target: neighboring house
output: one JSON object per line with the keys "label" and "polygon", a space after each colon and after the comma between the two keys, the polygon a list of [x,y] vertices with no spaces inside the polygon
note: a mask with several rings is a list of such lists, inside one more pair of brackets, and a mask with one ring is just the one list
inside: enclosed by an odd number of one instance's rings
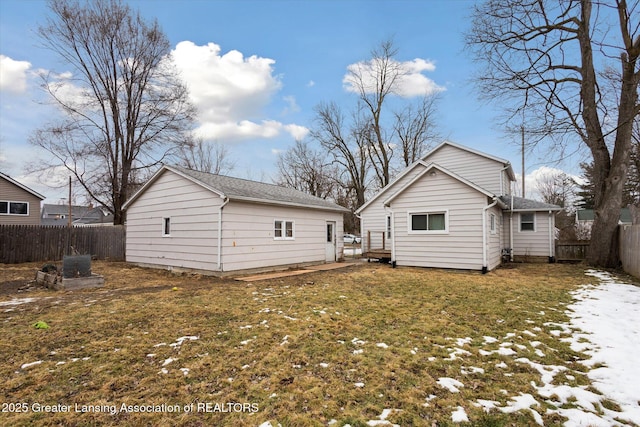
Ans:
{"label": "neighboring house", "polygon": [[124,204],[127,214],[126,260],[140,265],[172,269],[220,273],[247,270],[266,270],[341,260],[343,256],[343,234],[343,216],[348,210],[334,203],[296,190],[253,181],[206,173],[173,166],[163,166],[148,182]]}
{"label": "neighboring house", "polygon": [[[100,224],[113,225],[113,215],[104,209],[99,207],[87,206],[81,206],[71,205],[71,216],[73,225],[96,225]],[[44,204],[42,208],[41,221],[42,225],[56,226],[57,225],[64,226],[68,225],[69,219],[69,204]]]}
{"label": "neighboring house", "polygon": [[36,225],[40,225],[40,203],[45,197],[15,180],[4,173],[0,172],[0,224],[15,224]]}
{"label": "neighboring house", "polygon": [[[578,209],[576,212],[576,221],[579,237],[585,240],[589,240],[591,235],[591,230],[595,217],[595,213],[593,209]],[[629,208],[622,208],[620,214],[618,223],[622,225],[632,225],[632,215]]]}
{"label": "neighboring house", "polygon": [[375,258],[388,258],[394,265],[482,270],[486,272],[500,265],[503,255],[519,259],[537,259],[554,260],[554,240],[555,214],[562,209],[554,205],[511,196],[511,183],[516,180],[510,162],[446,140],[400,173],[398,177],[355,212],[361,219],[361,230],[365,255]]}

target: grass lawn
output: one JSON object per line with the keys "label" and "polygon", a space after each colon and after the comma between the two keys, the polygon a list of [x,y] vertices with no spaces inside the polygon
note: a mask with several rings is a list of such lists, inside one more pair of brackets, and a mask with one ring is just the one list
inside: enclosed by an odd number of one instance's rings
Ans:
{"label": "grass lawn", "polygon": [[[38,291],[0,296],[0,321],[2,334],[0,367],[3,425],[179,425],[258,426],[269,420],[273,426],[341,425],[376,425],[375,420],[401,425],[449,425],[463,413],[476,425],[535,425],[536,414],[548,425],[561,424],[564,418],[546,411],[555,405],[536,396],[533,385],[540,384],[545,365],[567,367],[554,373],[554,383],[590,387],[579,358],[560,337],[570,332],[562,324],[567,321],[564,308],[571,300],[568,291],[588,281],[581,266],[538,264],[499,269],[488,274],[407,268],[366,263],[345,269],[251,283],[137,268],[123,263],[93,262],[93,271],[106,277],[104,289],[69,292]],[[0,265],[0,283],[31,278],[40,264]],[[534,410],[520,409],[513,403],[532,393],[540,403]],[[492,408],[488,401],[513,410],[509,414]],[[50,328],[37,330],[33,324],[44,321]],[[528,358],[532,363],[517,362],[517,358]]]}

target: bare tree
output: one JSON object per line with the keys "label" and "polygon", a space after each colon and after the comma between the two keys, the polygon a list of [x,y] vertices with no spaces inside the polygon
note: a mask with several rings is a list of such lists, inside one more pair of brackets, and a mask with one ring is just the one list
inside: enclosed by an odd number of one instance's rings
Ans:
{"label": "bare tree", "polygon": [[338,182],[338,171],[336,166],[332,165],[326,153],[317,151],[310,147],[309,143],[297,140],[294,146],[283,153],[279,154],[277,162],[278,176],[275,181],[279,185],[299,190],[320,198],[334,198],[334,191]]}
{"label": "bare tree", "polygon": [[383,124],[382,117],[386,98],[397,90],[397,84],[406,71],[395,58],[398,51],[391,40],[383,42],[371,52],[371,59],[367,61],[358,63],[350,67],[347,80],[358,95],[366,113],[366,118],[363,122],[364,126],[360,132],[366,138],[369,145],[368,154],[371,160],[371,164],[381,187],[387,186],[391,179],[391,165],[393,154],[393,146]]}
{"label": "bare tree", "polygon": [[402,166],[406,167],[422,157],[427,148],[430,146],[430,142],[435,140],[438,136],[434,117],[436,108],[435,105],[438,99],[438,95],[426,95],[416,104],[410,104],[401,111],[394,113],[395,117],[394,131],[395,135],[400,142],[400,146],[402,151]]}
{"label": "bare tree", "polygon": [[576,194],[577,184],[572,177],[563,172],[556,170],[537,177],[535,187],[545,203],[553,204],[565,208],[572,207]]}
{"label": "bare tree", "polygon": [[148,22],[119,0],[49,0],[51,16],[37,31],[45,47],[57,54],[72,71],[72,77],[47,75],[43,77],[43,85],[64,115],[64,119],[39,129],[30,137],[30,142],[47,150],[52,156],[49,166],[64,165],[87,192],[92,199],[109,208],[114,215],[114,224],[122,224],[125,218],[122,206],[150,169],[158,165],[185,140],[183,132],[190,126],[193,109],[189,103],[187,90],[179,78],[169,58],[170,44],[157,22]]}
{"label": "bare tree", "polygon": [[236,163],[230,156],[229,147],[218,142],[206,141],[198,137],[179,147],[179,153],[177,154],[180,164],[187,168],[215,174],[229,174],[235,169]]}
{"label": "bare tree", "polygon": [[[475,7],[472,29],[466,39],[477,60],[485,64],[476,80],[485,98],[502,100],[507,110],[507,125],[525,119],[529,135],[537,135],[539,141],[548,137],[558,145],[576,139],[588,149],[593,159],[595,190],[595,219],[587,261],[594,266],[613,267],[618,265],[616,230],[629,163],[633,120],[640,111],[638,100],[640,42],[639,1],[611,0],[596,3],[591,0],[489,0]],[[619,77],[615,84],[617,94],[614,99],[604,88],[612,81],[607,75],[607,69],[619,69]]]}
{"label": "bare tree", "polygon": [[314,129],[310,132],[311,138],[317,140],[333,159],[334,163],[340,165],[341,169],[347,176],[343,181],[355,198],[357,207],[364,205],[367,188],[367,179],[369,162],[368,158],[369,144],[365,131],[368,127],[362,125],[358,118],[362,115],[355,114],[352,123],[348,125],[340,108],[334,103],[322,103],[315,108],[316,117]]}

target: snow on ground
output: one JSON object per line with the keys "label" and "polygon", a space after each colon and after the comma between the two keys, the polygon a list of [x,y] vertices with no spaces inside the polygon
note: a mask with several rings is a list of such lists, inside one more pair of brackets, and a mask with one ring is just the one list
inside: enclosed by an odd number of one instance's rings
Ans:
{"label": "snow on ground", "polygon": [[[624,283],[608,273],[588,270],[587,275],[597,278],[600,283],[595,285],[587,285],[572,293],[577,302],[569,306],[572,327],[579,328],[584,333],[574,333],[571,342],[573,349],[578,349],[591,357],[584,364],[593,368],[588,372],[588,376],[596,388],[608,398],[616,402],[623,410],[619,417],[640,425],[640,369],[638,365],[638,356],[640,352],[640,287]],[[588,339],[587,347],[581,340]]]}

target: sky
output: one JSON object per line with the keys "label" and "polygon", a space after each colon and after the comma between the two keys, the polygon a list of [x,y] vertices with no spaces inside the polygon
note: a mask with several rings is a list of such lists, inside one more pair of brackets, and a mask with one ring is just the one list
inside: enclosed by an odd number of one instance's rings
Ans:
{"label": "sky", "polygon": [[[173,57],[190,90],[191,99],[197,109],[196,134],[225,145],[236,166],[230,175],[269,182],[275,178],[277,156],[307,134],[313,125],[314,107],[323,102],[335,102],[347,111],[355,106],[355,98],[345,77],[350,67],[367,60],[371,51],[383,41],[392,38],[398,50],[397,60],[411,72],[401,91],[401,100],[411,100],[422,94],[437,92],[439,96],[436,121],[442,138],[509,160],[517,174],[521,172],[519,137],[506,136],[497,125],[498,112],[495,106],[478,100],[477,90],[469,79],[476,69],[464,47],[464,32],[468,30],[474,0],[343,0],[308,1],[280,0],[252,1],[180,0],[128,0],[129,4],[148,20],[156,19],[171,42]],[[68,181],[65,171],[44,181],[26,173],[26,163],[48,155],[27,142],[33,131],[56,115],[56,111],[47,104],[38,76],[44,71],[63,76],[73,71],[51,52],[41,47],[35,31],[48,17],[46,2],[41,0],[2,0],[0,4],[0,170],[47,197],[46,203],[55,203],[66,196],[66,189],[52,188]],[[529,152],[527,156],[527,182],[544,167],[562,169],[578,175],[578,156],[556,164],[547,153]]]}

